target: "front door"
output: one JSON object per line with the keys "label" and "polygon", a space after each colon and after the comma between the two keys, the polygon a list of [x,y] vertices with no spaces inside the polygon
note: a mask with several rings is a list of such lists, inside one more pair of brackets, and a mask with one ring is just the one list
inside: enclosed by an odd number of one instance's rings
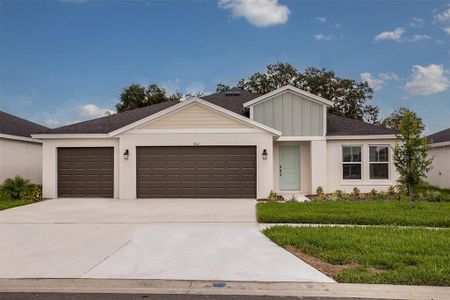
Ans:
{"label": "front door", "polygon": [[298,145],[279,145],[279,187],[280,191],[287,191],[289,190],[296,191],[300,190],[300,150]]}

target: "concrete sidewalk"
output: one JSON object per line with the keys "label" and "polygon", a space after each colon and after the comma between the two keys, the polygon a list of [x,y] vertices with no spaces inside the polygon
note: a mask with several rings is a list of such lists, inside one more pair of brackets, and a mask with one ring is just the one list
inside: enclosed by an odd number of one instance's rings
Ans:
{"label": "concrete sidewalk", "polygon": [[311,297],[324,299],[329,298],[336,298],[383,299],[428,299],[439,300],[449,299],[450,287],[409,286],[393,285],[318,283],[246,282],[181,281],[157,280],[110,280],[88,279],[23,279],[19,280],[9,279],[0,279],[0,292],[49,293],[100,293],[123,294],[158,294],[213,295],[239,295],[280,296]]}

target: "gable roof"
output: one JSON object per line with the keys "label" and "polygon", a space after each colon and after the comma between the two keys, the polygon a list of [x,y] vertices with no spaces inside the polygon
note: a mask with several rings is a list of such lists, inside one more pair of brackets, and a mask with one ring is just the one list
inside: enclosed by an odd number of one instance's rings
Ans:
{"label": "gable roof", "polygon": [[140,126],[146,123],[157,119],[191,105],[195,103],[199,104],[205,107],[218,112],[241,122],[263,130],[268,132],[274,135],[280,136],[281,132],[275,129],[245,117],[230,110],[221,107],[210,102],[204,100],[197,97],[193,97],[178,103],[177,104],[146,117],[118,129],[114,131],[110,132],[110,136],[114,136],[129,130]]}
{"label": "gable roof", "polygon": [[450,142],[450,128],[448,128],[430,135],[426,137],[434,144],[439,143],[441,143]]}
{"label": "gable roof", "polygon": [[43,131],[48,130],[48,128],[44,126],[38,124],[18,117],[7,113],[0,110],[0,134],[7,135],[23,137],[27,138],[31,138],[31,135]]}
{"label": "gable roof", "polygon": [[328,106],[332,106],[333,102],[331,101],[303,90],[298,88],[291,85],[287,85],[266,94],[260,96],[245,103],[244,102],[244,107],[249,107],[261,102],[263,102],[273,97],[288,91],[308,99],[315,102]]}
{"label": "gable roof", "polygon": [[[40,132],[44,134],[107,134],[122,128],[140,120],[158,113],[161,111],[179,103],[179,101],[169,101],[141,108],[134,109],[129,111],[69,125]],[[328,113],[327,120],[327,136],[366,135],[392,135],[397,133],[397,131],[380,126],[369,124],[361,121],[335,115]],[[234,113],[248,117],[248,113],[243,105],[261,96],[260,94],[253,93],[236,89],[230,91],[217,93],[201,97],[201,99],[221,107]]]}

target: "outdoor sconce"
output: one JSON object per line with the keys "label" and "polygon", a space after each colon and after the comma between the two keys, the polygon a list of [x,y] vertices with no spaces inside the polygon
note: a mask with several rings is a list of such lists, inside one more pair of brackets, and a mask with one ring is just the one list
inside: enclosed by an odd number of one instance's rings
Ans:
{"label": "outdoor sconce", "polygon": [[124,159],[127,160],[129,157],[129,151],[130,150],[126,149],[123,155],[124,155]]}
{"label": "outdoor sconce", "polygon": [[262,153],[262,156],[263,160],[266,160],[268,156],[268,153],[266,149],[264,149]]}

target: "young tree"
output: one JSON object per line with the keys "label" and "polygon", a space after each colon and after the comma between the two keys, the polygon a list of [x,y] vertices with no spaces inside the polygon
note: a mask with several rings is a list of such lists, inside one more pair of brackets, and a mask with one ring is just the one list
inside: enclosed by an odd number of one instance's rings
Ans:
{"label": "young tree", "polygon": [[247,79],[241,79],[238,83],[238,87],[251,92],[263,94],[270,92],[285,85],[289,84],[334,102],[334,106],[330,108],[330,112],[343,116],[373,123],[378,123],[378,108],[374,106],[365,104],[367,101],[372,99],[373,90],[369,87],[367,82],[358,82],[352,79],[348,79],[339,77],[332,71],[328,71],[324,69],[320,69],[313,67],[306,68],[303,73],[299,71],[289,63],[276,63],[278,64],[268,65],[265,73],[255,73]]}
{"label": "young tree", "polygon": [[409,200],[411,203],[413,200],[413,193],[414,187],[418,185],[422,177],[426,176],[427,172],[431,169],[432,158],[428,158],[429,144],[428,139],[420,137],[423,130],[423,123],[415,114],[409,111],[404,111],[403,115],[399,123],[399,137],[402,141],[393,148],[394,164],[400,175],[400,181],[407,189]]}
{"label": "young tree", "polygon": [[182,96],[179,92],[169,95],[164,88],[159,87],[155,84],[151,84],[146,88],[138,84],[132,84],[124,89],[120,96],[120,102],[116,104],[116,108],[118,112],[122,112],[137,108],[159,103],[171,100],[179,100]]}
{"label": "young tree", "polygon": [[423,131],[425,129],[425,125],[423,123],[421,119],[416,113],[409,109],[404,107],[400,108],[389,115],[381,122],[381,125],[385,126],[385,127],[399,130],[401,121],[402,120],[405,113],[406,112],[410,112],[414,118],[416,118],[420,124],[420,129]]}

